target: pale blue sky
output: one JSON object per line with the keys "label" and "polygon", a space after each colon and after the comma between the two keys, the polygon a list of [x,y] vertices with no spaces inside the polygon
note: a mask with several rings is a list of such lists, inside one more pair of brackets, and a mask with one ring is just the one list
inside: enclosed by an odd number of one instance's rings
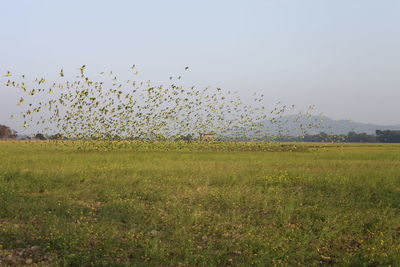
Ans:
{"label": "pale blue sky", "polygon": [[[0,72],[2,76],[7,70],[39,76],[54,75],[61,69],[73,71],[84,63],[93,71],[104,70],[125,71],[134,63],[139,67],[144,76],[157,81],[180,72],[187,64],[192,69],[185,79],[189,84],[219,86],[230,90],[237,90],[244,94],[255,91],[264,93],[271,102],[281,100],[289,104],[304,106],[315,104],[319,109],[334,119],[352,119],[356,121],[386,124],[400,124],[400,1],[396,0],[241,0],[207,0],[131,1],[73,0],[65,1],[35,0],[0,1]],[[11,124],[6,117],[15,104],[10,99],[16,97],[0,84],[0,123]]]}

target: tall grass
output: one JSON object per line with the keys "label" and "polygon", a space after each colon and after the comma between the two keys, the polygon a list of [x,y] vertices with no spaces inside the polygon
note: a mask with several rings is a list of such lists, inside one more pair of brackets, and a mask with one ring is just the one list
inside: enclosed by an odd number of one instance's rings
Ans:
{"label": "tall grass", "polygon": [[101,151],[97,149],[76,149],[83,144],[68,142],[62,143],[44,142],[0,142],[0,265],[16,265],[29,264],[78,266],[83,265],[176,266],[267,265],[304,265],[400,266],[400,146],[377,144],[368,145],[254,144],[238,144],[214,143],[210,144],[164,143],[129,143]]}

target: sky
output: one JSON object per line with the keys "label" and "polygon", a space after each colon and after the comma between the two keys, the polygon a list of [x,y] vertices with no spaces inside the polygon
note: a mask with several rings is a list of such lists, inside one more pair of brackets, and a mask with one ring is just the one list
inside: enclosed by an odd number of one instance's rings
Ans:
{"label": "sky", "polygon": [[[121,1],[88,0],[82,1],[26,0],[10,1],[0,0],[0,74],[10,72],[34,76],[55,77],[61,68],[66,72],[76,72],[81,65],[86,64],[88,71],[125,71],[133,64],[137,65],[144,78],[159,81],[181,72],[186,65],[192,70],[185,75],[185,83],[201,86],[221,87],[227,90],[237,90],[245,97],[253,92],[263,93],[271,104],[278,101],[303,107],[314,105],[332,119],[351,119],[355,121],[382,124],[400,124],[400,1],[396,0],[250,0],[173,0]],[[17,96],[1,83],[0,88],[0,124],[14,125],[7,116],[15,110]]]}

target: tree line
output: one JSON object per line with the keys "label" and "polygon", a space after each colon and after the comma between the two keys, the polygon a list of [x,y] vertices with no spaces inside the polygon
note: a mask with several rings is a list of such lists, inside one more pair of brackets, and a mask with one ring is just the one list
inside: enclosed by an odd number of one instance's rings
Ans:
{"label": "tree line", "polygon": [[344,134],[336,135],[328,134],[324,132],[312,135],[307,135],[298,137],[286,136],[277,137],[276,139],[277,141],[298,142],[337,142],[360,143],[400,143],[400,130],[376,130],[375,134],[359,133],[354,132],[350,132],[346,135]]}
{"label": "tree line", "polygon": [[[338,142],[361,143],[400,143],[400,130],[376,130],[375,134],[359,133],[353,132],[349,132],[346,136],[345,134],[337,135],[328,134],[324,132],[312,135],[306,135],[297,137],[289,136],[276,136],[270,139],[266,140],[258,140],[261,141],[269,141],[271,140],[285,142]],[[0,125],[0,140],[17,139],[18,135],[16,131],[5,125]],[[46,135],[42,133],[37,133],[31,137],[27,137],[27,139],[50,140],[65,140],[65,138],[62,134]],[[177,140],[192,141],[193,139],[192,135],[182,135],[181,137],[176,139]],[[217,140],[224,140],[224,138],[217,138]],[[239,141],[249,141],[247,140],[236,140]]]}

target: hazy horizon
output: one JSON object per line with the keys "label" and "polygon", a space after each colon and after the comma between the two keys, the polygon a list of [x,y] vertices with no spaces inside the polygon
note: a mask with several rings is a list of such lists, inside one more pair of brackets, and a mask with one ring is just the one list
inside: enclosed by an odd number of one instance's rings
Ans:
{"label": "hazy horizon", "polygon": [[[212,86],[237,91],[244,96],[253,92],[263,93],[271,104],[278,101],[303,107],[314,105],[327,116],[334,119],[351,119],[357,122],[391,125],[400,125],[400,106],[397,102],[400,98],[400,40],[400,2],[395,0],[379,1],[364,0],[346,1],[264,1],[147,1],[65,1],[4,1],[0,21],[3,26],[0,53],[0,75],[2,76],[9,70],[20,75],[55,77],[61,68],[75,74],[79,66],[86,64],[90,72],[107,71],[124,72],[133,64],[137,65],[144,78],[161,81],[171,75],[180,74],[185,66],[190,66],[191,71],[186,74],[184,83],[200,86]],[[1,83],[0,88],[0,124],[15,126],[7,117],[16,110],[15,93]]]}

